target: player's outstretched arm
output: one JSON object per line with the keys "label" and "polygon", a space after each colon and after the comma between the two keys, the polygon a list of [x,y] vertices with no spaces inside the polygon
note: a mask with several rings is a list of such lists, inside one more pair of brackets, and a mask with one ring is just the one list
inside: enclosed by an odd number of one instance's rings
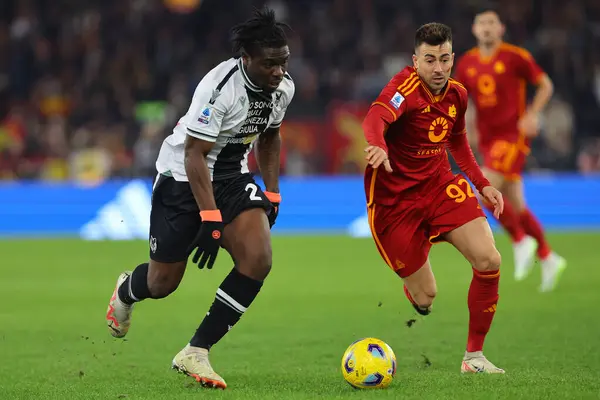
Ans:
{"label": "player's outstretched arm", "polygon": [[448,145],[451,154],[460,168],[467,176],[486,200],[494,206],[494,214],[497,218],[502,213],[504,205],[501,193],[496,189],[492,187],[490,183],[483,174],[477,162],[468,142],[466,133],[451,135]]}
{"label": "player's outstretched arm", "polygon": [[279,127],[270,128],[260,135],[258,139],[257,157],[257,161],[259,169],[265,185],[265,194],[274,207],[273,211],[269,215],[269,220],[270,226],[274,225],[278,214],[281,197],[279,187],[280,158],[281,142]]}
{"label": "player's outstretched arm", "polygon": [[466,133],[460,134],[452,134],[448,142],[448,149],[459,167],[467,176],[475,186],[477,190],[481,192],[483,188],[490,185],[489,181],[484,176],[477,162],[468,142]]}
{"label": "player's outstretched arm", "polygon": [[378,104],[374,104],[369,110],[364,120],[362,125],[365,138],[369,146],[365,149],[367,162],[372,168],[378,168],[382,164],[387,172],[393,172],[388,157],[388,149],[384,137],[384,135],[389,125],[395,121],[395,115],[382,105]]}

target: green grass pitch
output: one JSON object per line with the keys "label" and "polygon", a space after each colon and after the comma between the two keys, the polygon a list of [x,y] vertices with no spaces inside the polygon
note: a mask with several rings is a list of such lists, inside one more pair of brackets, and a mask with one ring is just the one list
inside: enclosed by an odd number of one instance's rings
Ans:
{"label": "green grass pitch", "polygon": [[[186,344],[213,299],[217,287],[232,265],[227,253],[221,252],[214,270],[200,270],[190,264],[180,289],[167,299],[145,301],[136,307],[131,330],[125,341],[111,338],[104,323],[106,306],[118,273],[147,259],[146,242],[84,242],[76,240],[0,241],[0,399],[200,399],[381,399],[567,399],[600,398],[600,266],[598,262],[600,234],[551,234],[551,241],[557,251],[567,258],[570,263],[556,292],[538,294],[539,268],[522,284],[512,280],[512,253],[505,236],[498,236],[498,245],[505,258],[497,315],[486,343],[486,356],[508,372],[503,376],[461,376],[459,371],[466,338],[467,316],[466,297],[472,270],[454,249],[445,243],[433,247],[431,259],[440,289],[432,315],[408,328],[405,322],[415,315],[401,291],[401,281],[384,265],[370,239],[353,239],[345,237],[275,237],[274,242],[274,266],[260,296],[240,322],[212,351],[212,365],[228,381],[227,391],[208,391],[195,385],[192,379],[169,370],[172,357]],[[341,355],[356,338],[374,336],[390,343],[398,358],[398,374],[389,389],[373,391],[356,391],[343,381],[340,369]]]}

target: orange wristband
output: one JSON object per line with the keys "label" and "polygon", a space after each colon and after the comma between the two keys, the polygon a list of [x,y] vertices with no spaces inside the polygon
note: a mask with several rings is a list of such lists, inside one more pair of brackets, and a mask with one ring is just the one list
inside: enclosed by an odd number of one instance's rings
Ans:
{"label": "orange wristband", "polygon": [[220,210],[216,209],[217,210],[206,210],[200,211],[200,216],[202,220],[202,221],[221,222],[222,222],[222,216]]}
{"label": "orange wristband", "polygon": [[267,191],[264,191],[265,194],[269,201],[273,203],[281,203],[281,197],[280,193],[276,193]]}

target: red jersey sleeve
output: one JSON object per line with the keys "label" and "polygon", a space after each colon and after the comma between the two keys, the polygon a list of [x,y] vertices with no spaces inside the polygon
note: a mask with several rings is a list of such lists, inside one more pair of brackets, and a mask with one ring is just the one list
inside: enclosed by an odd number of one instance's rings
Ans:
{"label": "red jersey sleeve", "polygon": [[490,185],[489,181],[485,178],[474,156],[467,139],[465,118],[468,102],[467,91],[462,85],[455,81],[449,81],[455,86],[459,93],[460,99],[460,108],[457,112],[457,117],[453,129],[453,133],[450,137],[447,147],[461,170],[463,171],[480,192],[485,187]]}
{"label": "red jersey sleeve", "polygon": [[545,75],[545,73],[541,67],[537,63],[531,54],[526,50],[519,47],[515,53],[515,55],[517,72],[519,76],[526,80],[531,84],[538,84],[541,77]]}
{"label": "red jersey sleeve", "polygon": [[364,120],[362,125],[365,137],[369,145],[377,146],[387,151],[387,147],[384,136],[388,127],[407,111],[408,107],[408,102],[406,98],[411,91],[413,84],[416,88],[418,84],[418,78],[415,72],[407,68],[398,74],[386,85],[377,98],[372,104]]}

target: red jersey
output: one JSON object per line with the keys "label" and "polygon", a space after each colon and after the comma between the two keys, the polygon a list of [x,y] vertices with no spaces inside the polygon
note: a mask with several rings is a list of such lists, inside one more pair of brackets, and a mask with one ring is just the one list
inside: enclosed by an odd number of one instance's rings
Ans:
{"label": "red jersey", "polygon": [[482,57],[477,47],[469,51],[459,59],[455,71],[456,79],[464,85],[468,90],[476,107],[477,114],[476,118],[481,145],[485,147],[494,139],[502,139],[515,143],[526,138],[521,136],[518,127],[518,122],[526,108],[526,93],[527,83],[537,84],[545,74],[527,50],[503,42],[491,57]]}
{"label": "red jersey", "polygon": [[376,170],[368,165],[365,174],[365,187],[368,205],[375,204],[394,205],[401,199],[426,197],[429,191],[447,183],[454,178],[446,151],[448,146],[459,165],[479,189],[489,184],[481,174],[466,140],[465,115],[467,104],[467,91],[461,84],[451,79],[440,95],[433,95],[426,84],[421,80],[413,67],[407,67],[392,78],[372,105],[363,123],[363,127],[368,143],[387,150],[393,172],[387,173],[382,165]]}

